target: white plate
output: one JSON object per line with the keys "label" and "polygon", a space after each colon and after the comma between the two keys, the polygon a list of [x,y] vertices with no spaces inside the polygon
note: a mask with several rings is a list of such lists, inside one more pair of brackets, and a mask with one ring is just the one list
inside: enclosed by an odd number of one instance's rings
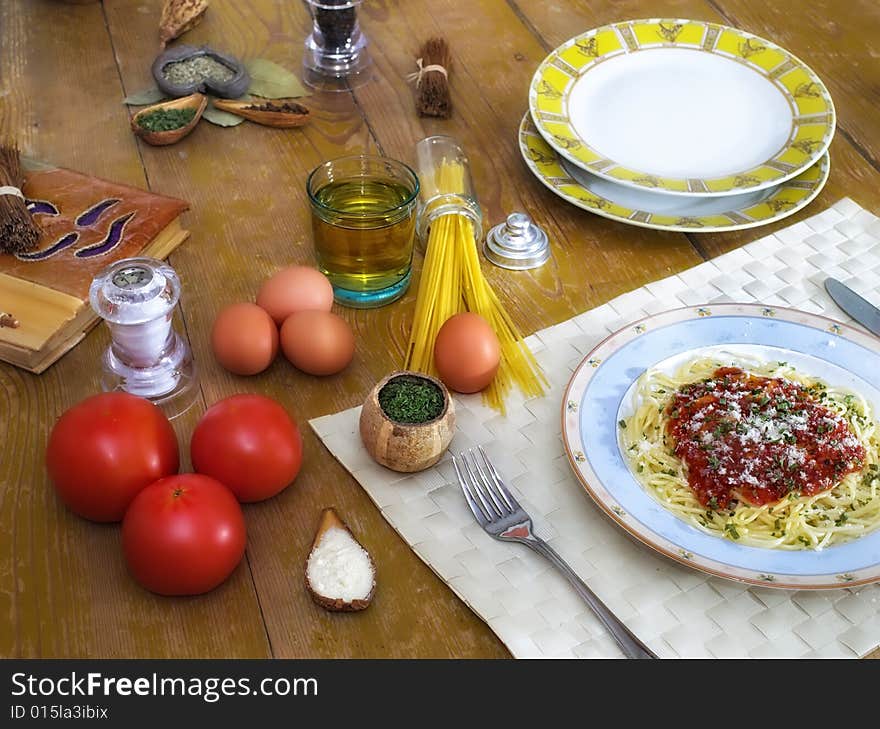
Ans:
{"label": "white plate", "polygon": [[835,120],[830,96],[819,78],[803,62],[773,43],[730,27],[699,21],[654,19],[618,23],[584,33],[559,47],[540,65],[531,85],[530,110],[541,134],[562,156],[593,173],[628,186],[648,188],[668,194],[724,195],[746,188],[759,189],[777,184],[805,170],[822,156],[833,135]]}

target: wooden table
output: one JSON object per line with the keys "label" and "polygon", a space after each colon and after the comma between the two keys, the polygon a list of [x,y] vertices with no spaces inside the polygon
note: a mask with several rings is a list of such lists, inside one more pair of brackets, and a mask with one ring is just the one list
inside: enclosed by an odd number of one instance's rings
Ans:
{"label": "wooden table", "polygon": [[[274,499],[246,507],[248,556],[228,581],[209,595],[185,599],[164,599],[142,590],[125,572],[118,526],[90,524],[67,511],[56,497],[44,470],[43,450],[51,425],[64,408],[99,390],[99,356],[108,343],[103,326],[40,377],[0,365],[0,657],[507,657],[508,653],[490,630],[426,567],[384,521],[363,491],[323,447],[306,424],[307,419],[357,405],[376,381],[401,364],[413,312],[415,285],[401,302],[375,311],[339,310],[356,331],[358,350],[353,364],[339,376],[321,379],[305,376],[281,358],[266,372],[250,379],[232,376],[216,365],[207,339],[215,312],[226,303],[252,299],[262,280],[283,265],[314,262],[304,182],[308,171],[328,158],[367,151],[412,161],[415,141],[432,133],[455,135],[470,154],[480,202],[492,224],[514,210],[527,210],[550,234],[554,259],[536,272],[515,274],[486,266],[487,274],[520,327],[529,333],[591,308],[635,287],[684,269],[808,216],[846,196],[880,212],[880,52],[880,8],[875,1],[698,0],[367,0],[359,14],[375,60],[375,80],[353,93],[311,98],[314,121],[302,130],[275,130],[248,124],[227,130],[204,123],[175,147],[155,148],[139,143],[130,131],[123,97],[151,85],[149,66],[158,51],[159,0],[111,0],[90,4],[4,0],[0,2],[0,132],[16,136],[27,154],[89,173],[187,199],[192,205],[183,222],[193,235],[171,258],[184,283],[180,316],[201,371],[202,402],[174,425],[185,455],[193,426],[207,405],[236,392],[259,392],[278,399],[296,417],[304,434],[305,464],[294,485]],[[706,235],[655,232],[608,221],[564,204],[533,179],[519,157],[516,136],[532,72],[549,50],[576,33],[605,23],[635,17],[684,17],[728,23],[774,40],[808,62],[830,87],[839,115],[830,182],[808,210],[760,230]],[[378,561],[380,586],[372,608],[358,615],[329,614],[313,605],[303,587],[303,564],[321,508],[334,504]],[[211,44],[241,58],[265,57],[298,71],[309,18],[301,2],[214,0],[203,23],[184,37],[184,43]],[[423,120],[415,115],[412,88],[405,82],[421,40],[444,33],[453,46],[454,119]]]}

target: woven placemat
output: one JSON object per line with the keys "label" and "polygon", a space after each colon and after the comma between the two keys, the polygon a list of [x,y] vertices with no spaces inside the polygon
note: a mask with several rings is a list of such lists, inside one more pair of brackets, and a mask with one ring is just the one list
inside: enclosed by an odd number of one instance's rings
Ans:
{"label": "woven placemat", "polygon": [[[534,520],[537,534],[548,540],[611,609],[660,656],[858,657],[880,645],[880,585],[827,591],[792,591],[754,587],[706,575],[670,561],[635,543],[601,513],[572,475],[561,444],[560,401],[571,374],[584,355],[608,334],[641,317],[678,306],[734,301],[793,307],[849,322],[826,294],[821,283],[827,275],[843,280],[874,303],[880,304],[880,220],[847,198],[817,215],[694,268],[623,295],[599,307],[533,335],[527,340],[552,383],[548,395],[538,399],[509,398],[506,418],[482,405],[479,395],[456,397],[457,425],[452,451],[483,445]],[[353,474],[394,528],[414,550],[494,631],[516,657],[620,656],[616,643],[566,582],[546,561],[521,545],[494,541],[477,526],[463,499],[448,457],[431,469],[412,475],[395,473],[375,464],[361,445],[358,430],[359,407],[311,421],[311,425],[333,455]]]}

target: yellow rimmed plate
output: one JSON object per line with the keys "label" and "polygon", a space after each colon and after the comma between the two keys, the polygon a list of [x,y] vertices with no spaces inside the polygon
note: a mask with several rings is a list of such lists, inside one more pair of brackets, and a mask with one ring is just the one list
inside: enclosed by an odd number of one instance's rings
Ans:
{"label": "yellow rimmed plate", "polygon": [[797,176],[773,187],[720,197],[674,196],[659,194],[653,191],[628,187],[582,171],[561,158],[541,137],[527,112],[522,121],[519,131],[520,151],[526,163],[538,180],[560,197],[576,206],[612,220],[648,228],[671,231],[715,232],[750,228],[783,219],[803,208],[817,196],[826,183],[830,169],[830,160],[827,152],[815,164]]}
{"label": "yellow rimmed plate", "polygon": [[702,21],[653,19],[628,21],[601,27],[574,37],[552,52],[537,69],[529,90],[530,111],[540,133],[561,156],[585,170],[619,184],[667,194],[713,196],[767,188],[796,176],[817,162],[826,151],[835,130],[835,111],[828,89],[806,64],[774,43],[730,27]]}

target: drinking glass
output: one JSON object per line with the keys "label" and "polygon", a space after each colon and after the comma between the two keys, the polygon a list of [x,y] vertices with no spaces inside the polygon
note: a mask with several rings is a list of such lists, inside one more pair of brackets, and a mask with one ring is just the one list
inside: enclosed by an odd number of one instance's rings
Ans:
{"label": "drinking glass", "polygon": [[356,308],[372,308],[390,303],[404,294],[410,282],[416,217],[416,203],[420,188],[417,174],[404,163],[385,157],[358,155],[328,161],[313,170],[307,181],[307,190],[311,206],[315,251],[319,269],[327,276],[333,286],[335,299],[340,304]]}

